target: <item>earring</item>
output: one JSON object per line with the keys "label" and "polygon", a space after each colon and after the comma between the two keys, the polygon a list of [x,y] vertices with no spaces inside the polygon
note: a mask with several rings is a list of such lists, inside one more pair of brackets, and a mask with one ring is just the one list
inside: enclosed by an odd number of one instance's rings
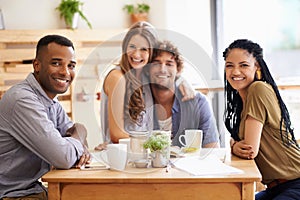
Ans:
{"label": "earring", "polygon": [[256,73],[256,78],[259,80],[263,79],[262,78],[261,70],[257,70]]}

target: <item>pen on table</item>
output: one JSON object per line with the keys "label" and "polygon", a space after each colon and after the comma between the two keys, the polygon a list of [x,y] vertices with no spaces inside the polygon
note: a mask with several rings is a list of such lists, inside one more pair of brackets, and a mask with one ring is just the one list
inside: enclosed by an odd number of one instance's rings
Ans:
{"label": "pen on table", "polygon": [[171,171],[172,165],[171,161],[167,164],[166,171],[167,173]]}

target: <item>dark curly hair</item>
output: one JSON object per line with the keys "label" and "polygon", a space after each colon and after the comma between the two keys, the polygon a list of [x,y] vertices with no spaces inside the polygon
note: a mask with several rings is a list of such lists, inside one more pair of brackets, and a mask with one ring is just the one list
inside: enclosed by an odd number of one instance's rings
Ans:
{"label": "dark curly hair", "polygon": [[166,52],[167,52],[173,55],[175,61],[177,66],[177,71],[180,72],[183,68],[183,59],[178,49],[172,42],[166,40],[164,41],[158,41],[155,48],[153,52],[153,58],[157,58],[155,57],[160,56],[161,53]]}
{"label": "dark curly hair", "polygon": [[[239,39],[230,44],[223,53],[224,61],[228,55],[231,50],[237,48],[245,50],[255,58],[261,68],[262,78],[259,80],[255,77],[254,81],[263,81],[271,85],[277,97],[281,112],[280,132],[283,143],[289,146],[294,143],[299,147],[296,140],[294,135],[294,131],[291,125],[290,116],[287,108],[285,104],[282,99],[277,86],[263,58],[263,50],[258,44],[246,39]],[[226,74],[224,73],[225,96],[226,102],[224,116],[225,125],[227,129],[235,140],[239,141],[240,139],[238,135],[239,130],[240,118],[241,113],[243,108],[243,103],[241,98],[237,91],[234,89],[226,79]],[[284,123],[286,131],[282,131],[282,127]],[[289,133],[292,137],[290,139]]]}

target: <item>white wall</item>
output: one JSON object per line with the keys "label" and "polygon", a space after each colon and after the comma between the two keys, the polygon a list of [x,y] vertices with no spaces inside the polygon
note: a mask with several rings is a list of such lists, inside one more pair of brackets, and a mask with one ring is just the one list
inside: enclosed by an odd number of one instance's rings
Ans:
{"label": "white wall", "polygon": [[[64,23],[59,17],[59,12],[55,9],[61,1],[59,0],[0,0],[0,8],[2,11],[5,22],[5,29],[51,29],[64,28]],[[127,28],[129,25],[129,17],[126,12],[122,9],[124,5],[136,1],[122,0],[81,0],[84,2],[83,11],[95,29],[100,28]],[[143,1],[149,3],[151,7],[150,12],[150,21],[156,26],[161,27],[165,27],[165,16],[164,12],[165,6],[165,0],[147,0],[149,1]],[[83,29],[88,29],[88,27],[84,21],[80,19],[78,28]],[[141,2],[140,0],[135,2]]]}

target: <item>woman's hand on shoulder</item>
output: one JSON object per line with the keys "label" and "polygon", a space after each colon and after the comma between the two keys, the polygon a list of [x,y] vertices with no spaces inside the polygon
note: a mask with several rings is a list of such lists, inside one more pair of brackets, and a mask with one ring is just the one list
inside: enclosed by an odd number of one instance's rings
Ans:
{"label": "woman's hand on shoulder", "polygon": [[182,100],[183,102],[186,101],[193,99],[195,96],[195,90],[193,88],[184,78],[180,77],[179,77],[177,81],[176,79],[176,85],[178,85],[179,89],[179,90],[183,96]]}

